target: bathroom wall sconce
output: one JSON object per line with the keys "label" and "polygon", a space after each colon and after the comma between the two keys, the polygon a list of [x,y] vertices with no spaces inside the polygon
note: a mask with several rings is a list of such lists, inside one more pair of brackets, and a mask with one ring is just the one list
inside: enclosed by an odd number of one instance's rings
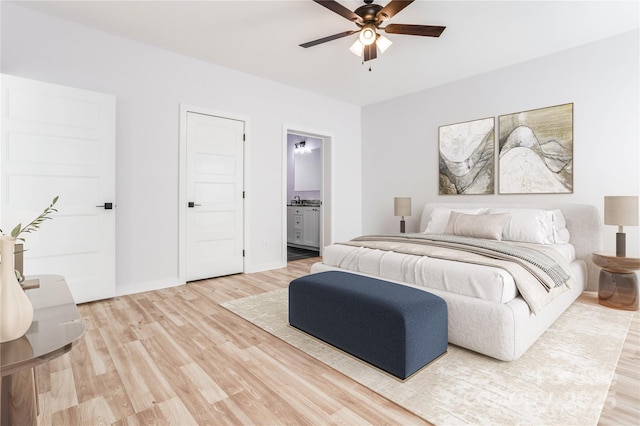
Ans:
{"label": "bathroom wall sconce", "polygon": [[293,144],[295,145],[294,152],[296,154],[302,154],[311,152],[311,149],[307,147],[306,146],[306,141],[302,141],[298,143]]}

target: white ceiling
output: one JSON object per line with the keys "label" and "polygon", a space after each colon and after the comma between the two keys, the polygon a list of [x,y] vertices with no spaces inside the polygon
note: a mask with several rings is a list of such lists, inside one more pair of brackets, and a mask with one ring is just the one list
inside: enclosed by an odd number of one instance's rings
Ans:
{"label": "white ceiling", "polygon": [[[366,105],[525,61],[635,29],[639,27],[639,1],[416,1],[387,22],[397,23],[447,26],[440,38],[399,35],[385,35],[395,43],[382,55],[364,65],[349,49],[356,34],[307,49],[299,47],[301,43],[356,28],[354,24],[310,0],[260,1],[37,1],[19,2],[24,6],[105,31],[267,79],[359,105]],[[363,3],[359,1],[338,1],[352,11]],[[377,4],[386,5],[388,0],[376,0]]]}

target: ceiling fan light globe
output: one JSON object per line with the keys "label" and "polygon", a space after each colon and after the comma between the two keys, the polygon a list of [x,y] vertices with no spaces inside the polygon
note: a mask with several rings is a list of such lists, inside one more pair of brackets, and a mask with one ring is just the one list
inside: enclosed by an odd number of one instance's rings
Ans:
{"label": "ceiling fan light globe", "polygon": [[387,38],[381,35],[379,35],[377,39],[376,44],[379,49],[381,53],[383,53],[390,47],[393,42]]}
{"label": "ceiling fan light globe", "polygon": [[354,42],[350,48],[350,51],[356,55],[357,56],[362,56],[364,50],[364,46],[360,41],[359,39],[355,39],[357,40]]}
{"label": "ceiling fan light globe", "polygon": [[370,45],[376,41],[377,35],[376,30],[375,32],[375,27],[371,25],[365,25],[360,32],[359,37],[359,39],[362,44],[366,46]]}

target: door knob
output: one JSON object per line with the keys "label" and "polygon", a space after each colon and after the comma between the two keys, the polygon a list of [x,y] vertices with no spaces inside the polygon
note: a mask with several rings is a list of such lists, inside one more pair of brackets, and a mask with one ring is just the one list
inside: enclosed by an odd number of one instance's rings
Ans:
{"label": "door knob", "polygon": [[194,202],[188,202],[188,206],[189,208],[193,208],[197,206],[201,206],[201,204],[197,204]]}
{"label": "door knob", "polygon": [[113,209],[113,203],[109,202],[105,202],[103,205],[99,205],[95,207],[103,208],[107,210]]}

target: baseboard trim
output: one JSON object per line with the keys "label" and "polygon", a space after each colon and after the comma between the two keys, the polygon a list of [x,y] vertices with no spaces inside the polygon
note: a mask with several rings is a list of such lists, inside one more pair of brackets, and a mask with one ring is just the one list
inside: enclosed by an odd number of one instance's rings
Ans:
{"label": "baseboard trim", "polygon": [[245,273],[255,273],[260,272],[277,269],[286,268],[287,265],[286,262],[282,263],[283,262],[270,262],[272,263],[267,263],[255,265],[246,268]]}
{"label": "baseboard trim", "polygon": [[116,296],[121,296],[139,293],[184,285],[186,284],[185,282],[176,277],[177,278],[173,278],[155,281],[150,281],[130,284],[122,286],[117,286],[116,291]]}

